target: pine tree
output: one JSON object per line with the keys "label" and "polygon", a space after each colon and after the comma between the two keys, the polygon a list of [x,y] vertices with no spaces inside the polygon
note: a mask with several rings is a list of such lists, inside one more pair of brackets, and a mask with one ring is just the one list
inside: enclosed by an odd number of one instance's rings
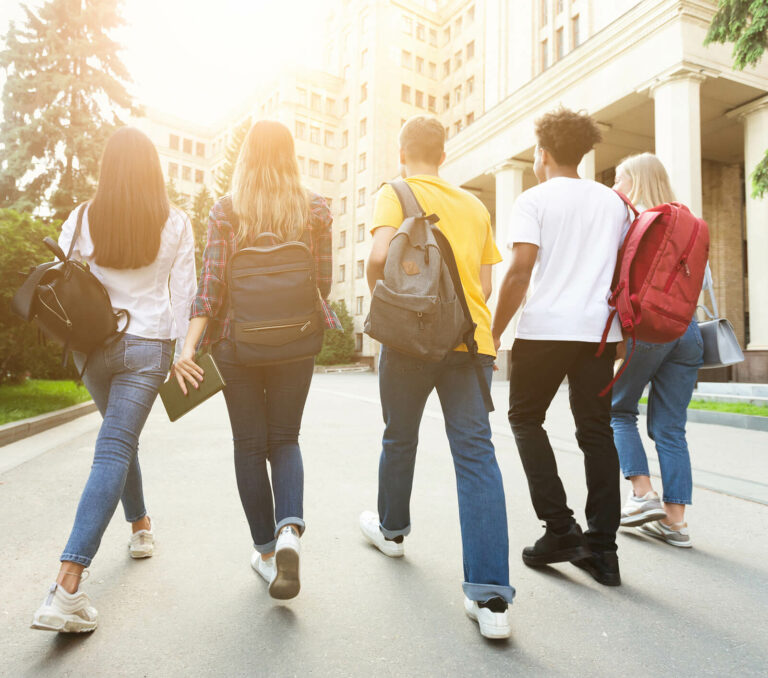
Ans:
{"label": "pine tree", "polygon": [[251,124],[250,119],[245,119],[234,131],[225,152],[225,160],[223,164],[216,173],[216,186],[219,197],[230,192],[233,173],[245,137],[250,128]]}
{"label": "pine tree", "polygon": [[[739,70],[758,64],[768,46],[768,2],[764,0],[719,0],[717,12],[712,21],[704,44],[717,43],[734,43],[734,67]],[[768,190],[768,152],[752,173],[752,197],[762,198]]]}
{"label": "pine tree", "polygon": [[119,10],[120,0],[47,0],[38,10],[22,5],[26,17],[22,25],[11,24],[5,37],[6,47],[0,54],[0,66],[6,70],[7,76],[2,95],[4,118],[0,126],[0,143],[3,152],[0,166],[0,204],[28,211],[39,207],[47,200],[55,218],[64,218],[74,206],[92,195],[98,172],[99,160],[107,139],[122,122],[121,114],[139,112],[126,88],[131,78],[118,56],[119,46],[108,34],[123,23]]}
{"label": "pine tree", "polygon": [[166,193],[171,204],[185,212],[189,210],[188,200],[186,195],[178,191],[176,187],[174,178],[170,178],[166,183]]}
{"label": "pine tree", "polygon": [[207,187],[203,185],[193,199],[193,203],[191,211],[191,218],[195,242],[195,248],[198,271],[200,268],[202,256],[207,240],[207,229],[209,213],[214,203],[214,199]]}

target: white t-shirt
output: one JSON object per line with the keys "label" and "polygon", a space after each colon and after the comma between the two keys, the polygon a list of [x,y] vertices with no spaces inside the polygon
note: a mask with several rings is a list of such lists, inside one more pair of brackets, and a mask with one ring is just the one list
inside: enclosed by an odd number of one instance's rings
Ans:
{"label": "white t-shirt", "polygon": [[[627,207],[613,190],[595,181],[559,177],[547,181],[521,194],[515,203],[512,213],[508,248],[519,242],[536,244],[539,248],[528,295],[515,336],[522,339],[600,342],[609,314],[608,299],[619,248],[631,223]],[[615,318],[607,341],[620,341],[622,337],[619,323]]]}
{"label": "white t-shirt", "polygon": [[[114,309],[127,309],[131,316],[127,330],[129,334],[152,339],[177,339],[177,353],[188,329],[190,309],[196,292],[196,280],[193,231],[189,217],[171,206],[169,217],[162,230],[160,247],[156,259],[149,265],[135,269],[114,269],[100,266],[93,259],[94,246],[90,235],[87,209],[83,217],[82,229],[73,251],[73,257],[80,261],[87,262],[91,271],[107,290]],[[77,207],[64,222],[58,244],[64,252],[68,252],[76,226]]]}

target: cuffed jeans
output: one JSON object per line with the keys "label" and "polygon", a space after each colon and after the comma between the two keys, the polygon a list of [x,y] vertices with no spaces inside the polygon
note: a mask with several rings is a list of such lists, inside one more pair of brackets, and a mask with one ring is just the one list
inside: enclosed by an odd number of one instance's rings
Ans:
{"label": "cuffed jeans", "polygon": [[[250,529],[255,549],[262,554],[273,552],[277,535],[284,525],[296,525],[302,534],[305,526],[303,518],[303,496],[304,476],[302,459],[298,440],[303,412],[313,374],[314,358],[288,363],[254,367],[238,363],[232,342],[225,338],[214,346],[213,355],[226,383],[224,390],[233,435],[235,468],[238,490]],[[271,472],[271,482],[267,467],[268,460]]]}
{"label": "cuffed jeans", "polygon": [[570,403],[576,427],[576,440],[583,453],[588,493],[585,511],[588,527],[585,535],[593,551],[617,551],[615,538],[620,519],[620,485],[619,466],[610,423],[610,395],[600,398],[599,393],[612,379],[616,344],[609,344],[601,356],[595,356],[599,344],[586,342],[515,339],[511,353],[510,397],[508,416],[528,482],[532,501],[537,517],[555,530],[567,528],[574,523],[573,512],[568,506],[565,491],[558,473],[555,456],[543,424],[550,404],[566,376],[568,380]]}
{"label": "cuffed jeans", "polygon": [[[426,402],[432,390],[436,388],[441,404],[456,475],[464,566],[464,592],[469,599],[482,602],[498,596],[511,603],[515,592],[509,584],[508,533],[504,489],[492,442],[489,418],[469,355],[461,352],[452,352],[440,363],[430,363],[381,347],[379,383],[385,429],[380,460],[378,507],[382,533],[388,538],[409,535],[411,527],[409,507],[420,424]],[[492,356],[481,356],[486,379],[490,385],[493,362]]]}
{"label": "cuffed jeans", "polygon": [[[622,473],[626,478],[650,475],[647,459],[637,426],[638,404],[646,386],[650,384],[647,412],[647,428],[649,437],[654,441],[658,455],[663,485],[663,502],[678,504],[690,504],[692,497],[692,479],[690,459],[686,438],[687,409],[696,383],[699,368],[703,362],[703,343],[698,325],[694,320],[682,337],[672,342],[657,344],[639,341],[627,368],[614,386],[611,414],[611,421]],[[629,357],[632,342],[628,340],[626,352]]]}
{"label": "cuffed jeans", "polygon": [[[96,443],[91,471],[79,503],[72,532],[60,560],[78,563],[88,567],[96,553],[105,530],[121,500],[127,522],[136,522],[146,515],[138,453],[139,437],[159,390],[168,372],[171,360],[172,342],[125,335],[122,339],[92,354],[88,361],[83,380],[101,413],[103,420]],[[86,359],[84,355],[75,354],[75,363],[81,370]]]}

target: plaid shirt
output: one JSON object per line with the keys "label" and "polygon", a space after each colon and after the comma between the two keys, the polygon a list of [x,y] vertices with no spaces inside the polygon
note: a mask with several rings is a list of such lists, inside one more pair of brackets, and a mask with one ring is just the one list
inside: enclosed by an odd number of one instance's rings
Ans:
{"label": "plaid shirt", "polygon": [[[229,324],[226,282],[227,263],[238,249],[236,233],[232,223],[233,209],[230,196],[225,196],[214,205],[210,212],[207,233],[207,242],[203,257],[201,274],[196,296],[192,305],[190,317],[208,317],[210,320],[199,348],[204,349],[229,336]],[[332,216],[323,197],[310,192],[310,215],[308,228],[301,237],[309,236],[309,244],[315,262],[317,283],[322,299],[326,329],[342,329],[340,322],[326,300],[331,288],[332,278]]]}

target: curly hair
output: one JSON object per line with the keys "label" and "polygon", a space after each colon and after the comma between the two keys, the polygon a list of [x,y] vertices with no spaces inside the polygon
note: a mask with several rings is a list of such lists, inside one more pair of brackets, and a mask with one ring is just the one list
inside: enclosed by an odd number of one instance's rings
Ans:
{"label": "curly hair", "polygon": [[568,166],[578,165],[584,155],[602,140],[602,134],[595,120],[584,111],[576,112],[561,106],[560,108],[545,114],[535,121],[535,131],[539,146],[549,152],[558,164]]}

